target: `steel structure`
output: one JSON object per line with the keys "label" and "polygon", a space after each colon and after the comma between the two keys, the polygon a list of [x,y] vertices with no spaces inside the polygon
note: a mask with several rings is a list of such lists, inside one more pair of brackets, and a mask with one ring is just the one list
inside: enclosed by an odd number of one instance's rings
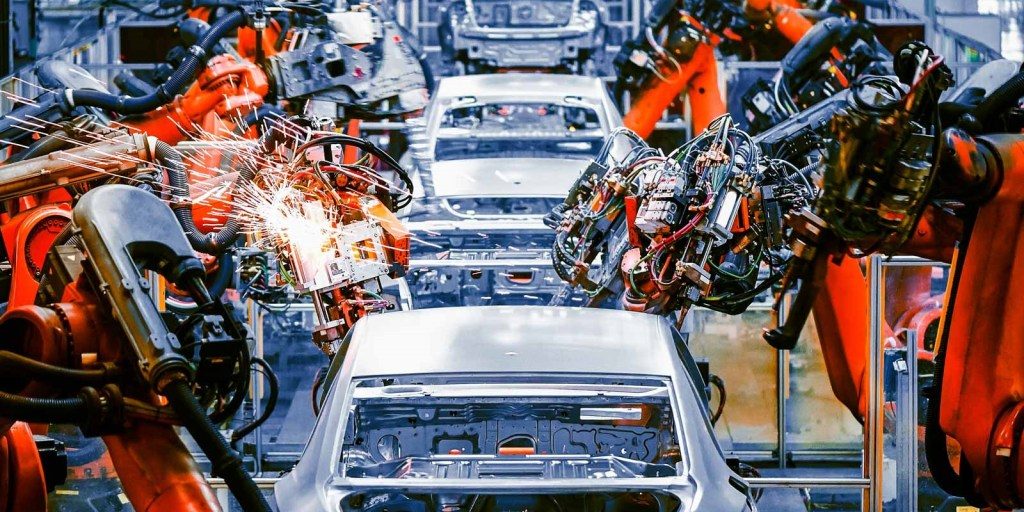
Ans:
{"label": "steel structure", "polygon": [[[883,7],[869,7],[867,17],[874,22],[896,21],[900,22],[913,21],[922,22],[931,29],[928,37],[932,46],[940,53],[947,56],[947,62],[961,79],[985,62],[999,58],[999,54],[996,50],[913,13],[897,1],[891,0]],[[137,18],[134,14],[111,10],[104,14],[103,27],[93,35],[55,52],[47,57],[76,63],[94,74],[102,81],[107,82],[118,71],[135,66],[148,67],[144,65],[126,65],[119,62],[120,49],[119,24]],[[394,9],[397,20],[417,36],[428,52],[435,55],[439,50],[437,30],[440,8],[446,0],[397,0]],[[610,0],[606,3],[608,32],[607,40],[608,54],[614,54],[623,40],[635,35],[650,6],[645,0]],[[0,80],[0,91],[7,93],[0,97],[0,113],[10,111],[12,95],[30,98],[41,92],[34,86],[34,66],[28,66]],[[744,63],[724,62],[722,71],[729,73],[746,67]]]}

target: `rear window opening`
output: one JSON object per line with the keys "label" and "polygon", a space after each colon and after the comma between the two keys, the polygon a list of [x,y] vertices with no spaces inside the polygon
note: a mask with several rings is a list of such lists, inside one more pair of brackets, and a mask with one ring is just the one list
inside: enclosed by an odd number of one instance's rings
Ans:
{"label": "rear window opening", "polygon": [[446,494],[385,493],[360,493],[342,499],[341,506],[342,510],[377,510],[386,506],[391,510],[471,510],[481,512],[494,512],[510,510],[544,512],[591,511],[622,512],[666,512],[678,510],[683,503],[673,494],[657,492],[544,494],[524,493],[513,495]]}
{"label": "rear window opening", "polygon": [[671,477],[677,475],[677,465],[683,461],[668,386],[662,381],[612,382],[575,382],[570,378],[515,377],[512,381],[472,383],[436,378],[403,377],[362,381],[354,391],[354,401],[345,432],[342,468],[346,477],[411,479],[552,478],[586,479]]}

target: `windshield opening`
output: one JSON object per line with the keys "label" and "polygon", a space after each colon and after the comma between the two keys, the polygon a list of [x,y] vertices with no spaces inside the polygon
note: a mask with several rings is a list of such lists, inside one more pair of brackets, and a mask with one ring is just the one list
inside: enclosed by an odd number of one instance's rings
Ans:
{"label": "windshield opening", "polygon": [[602,142],[601,137],[572,138],[537,138],[475,137],[471,138],[459,137],[445,137],[437,139],[435,147],[435,161],[474,159],[514,158],[552,158],[578,160],[589,160],[595,157],[601,148]]}
{"label": "windshield opening", "polygon": [[514,102],[505,102],[451,107],[445,112],[440,128],[472,130],[477,133],[539,132],[570,133],[591,130],[601,130],[600,118],[594,108],[545,102],[528,103]]}
{"label": "windshield opening", "polygon": [[473,0],[475,21],[482,27],[495,28],[533,28],[559,26],[567,25],[571,19],[573,10],[573,0]]}
{"label": "windshield opening", "polygon": [[[344,439],[343,473],[351,478],[640,478],[676,476],[681,454],[668,384],[658,379],[588,379],[552,376],[479,379],[474,382],[463,379],[410,377],[358,381]],[[443,469],[457,463],[465,469],[453,474]]]}

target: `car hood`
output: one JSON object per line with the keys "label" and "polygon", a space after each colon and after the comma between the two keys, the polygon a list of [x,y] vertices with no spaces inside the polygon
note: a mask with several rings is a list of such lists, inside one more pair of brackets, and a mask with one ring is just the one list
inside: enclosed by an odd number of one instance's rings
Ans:
{"label": "car hood", "polygon": [[431,163],[431,175],[435,196],[440,197],[564,197],[588,162],[582,160],[541,158],[495,158],[442,161]]}

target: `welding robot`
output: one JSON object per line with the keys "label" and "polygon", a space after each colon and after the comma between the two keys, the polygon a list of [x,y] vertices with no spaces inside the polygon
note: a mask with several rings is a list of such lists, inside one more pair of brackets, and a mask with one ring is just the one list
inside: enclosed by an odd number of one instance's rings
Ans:
{"label": "welding robot", "polygon": [[[848,46],[851,57],[843,60],[847,73],[889,69],[881,60],[890,56],[863,26],[838,16],[816,24],[791,51],[779,79],[801,84],[800,91],[820,91],[820,95],[805,94],[805,101],[777,111],[769,130],[755,137],[737,127],[728,116],[721,117],[704,133],[665,157],[641,143],[620,163],[601,162],[587,171],[571,190],[567,201],[548,217],[548,224],[556,230],[555,265],[564,281],[587,292],[587,305],[614,307],[683,318],[694,304],[730,314],[741,313],[751,301],[781,279],[789,253],[783,236],[783,217],[808,205],[818,192],[805,168],[819,157],[821,144],[812,137],[834,111],[830,106],[799,117],[800,108],[807,109],[843,89],[835,81],[843,72],[834,65],[835,47],[842,42],[859,42]],[[733,169],[731,178],[718,180],[709,187],[701,184],[708,167],[719,171],[718,165]],[[770,271],[767,276],[758,276],[762,261]],[[598,271],[590,268],[599,260],[605,262]],[[570,297],[562,292],[558,300]]]}
{"label": "welding robot", "polygon": [[[606,149],[622,137],[633,144],[626,158],[600,158],[594,161],[571,188],[566,200],[545,217],[545,223],[556,231],[552,252],[554,268],[566,284],[552,303],[564,303],[573,288],[582,289],[589,307],[608,307],[676,317],[680,323],[692,306],[698,305],[729,314],[740,314],[759,295],[764,293],[783,276],[785,240],[777,233],[785,213],[806,207],[817,191],[793,165],[763,153],[749,134],[736,127],[729,114],[713,121],[705,132],[666,156],[626,129],[614,135],[606,142]],[[767,276],[760,276],[762,262],[771,270]]]}
{"label": "welding robot", "polygon": [[[67,186],[83,192],[44,258],[35,303],[10,303],[0,322],[0,361],[8,376],[0,393],[0,416],[4,416],[4,500],[11,510],[44,510],[47,491],[63,479],[61,466],[41,457],[32,432],[45,432],[46,423],[77,425],[87,437],[102,436],[129,500],[136,510],[220,510],[213,494],[173,427],[184,426],[213,463],[213,474],[223,478],[246,510],[269,510],[236,454],[216,428],[234,417],[247,395],[253,366],[272,373],[267,363],[251,355],[252,338],[229,304],[212,295],[203,282],[207,272],[194,247],[198,233],[184,231],[179,201],[160,199],[160,180],[138,180],[140,173],[184,169],[180,153],[152,137],[100,127],[95,140],[3,165],[2,198],[23,197]],[[410,199],[411,191],[389,186],[366,162],[343,164],[343,145],[354,145],[384,160],[387,154],[364,141],[293,122],[264,137],[249,154],[252,178],[239,184],[239,210],[245,207],[244,199],[279,194],[299,200],[278,203],[277,208],[335,211],[327,240],[334,248],[315,245],[312,257],[286,229],[241,213],[234,217],[237,228],[259,239],[272,239],[305,291],[317,293],[317,311],[325,320],[319,340],[336,343],[359,316],[387,308],[377,300],[363,299],[370,291],[367,281],[404,271],[408,236],[392,212]],[[161,308],[164,284],[185,291],[197,306],[189,315],[170,315]],[[233,442],[267,418],[267,414],[234,431]],[[247,211],[266,212],[265,203]]]}
{"label": "welding robot", "polygon": [[877,39],[868,24],[845,17],[831,17],[816,23],[793,47],[782,59],[780,69],[771,81],[757,80],[742,97],[748,131],[755,135],[765,131],[794,115],[848,87],[858,76],[891,74],[892,55]]}
{"label": "welding robot", "polygon": [[[61,328],[69,336],[73,333],[65,322],[84,322],[84,328],[112,330],[91,317],[63,319],[63,309],[54,315],[32,309],[39,280],[46,281],[48,250],[56,242],[63,245],[64,233],[75,220],[69,204],[103,183],[131,183],[146,192],[160,192],[170,203],[177,229],[194,251],[211,252],[229,247],[239,233],[239,225],[231,223],[208,235],[197,229],[192,218],[186,169],[179,154],[166,143],[136,132],[109,128],[109,113],[113,107],[124,111],[143,111],[145,102],[156,104],[168,97],[172,81],[187,82],[188,78],[178,70],[168,83],[142,98],[110,95],[97,81],[59,82],[60,89],[20,108],[4,119],[5,134],[28,143],[16,153],[19,143],[11,141],[11,158],[4,162],[4,196],[10,221],[5,232],[5,246],[12,261],[12,293],[7,305],[13,319],[20,315],[49,315],[50,326],[28,323],[48,332]],[[113,432],[113,437],[105,436],[113,462],[125,483],[129,498],[137,509],[216,510],[207,488],[168,424],[181,422],[166,410],[154,413],[143,411],[143,418],[156,417],[157,425],[124,420],[136,413],[124,413],[114,390],[86,396],[90,406],[98,403],[107,409],[94,414],[114,414],[108,428],[85,430],[93,436]],[[42,376],[14,370],[19,379],[7,391],[17,407],[7,409],[11,418],[40,422],[51,421],[76,424],[93,414],[76,405],[62,413],[49,410],[49,406],[66,402],[36,402],[22,400],[62,395],[79,382],[78,376],[67,381],[67,373],[32,364],[33,356],[48,357],[55,354],[41,342],[14,339],[18,335],[34,336],[13,320],[15,328],[9,339],[28,355],[15,363],[41,369]],[[8,437],[12,484],[4,487],[15,491],[9,502],[14,510],[35,510],[46,494],[38,491],[54,485],[62,474],[59,465],[45,464],[47,468],[58,467],[48,475],[40,471],[39,449],[25,424],[12,422]],[[212,398],[227,405],[213,416],[217,422],[233,415],[245,394],[241,381],[248,382],[251,363],[260,364],[258,359],[249,358],[248,364],[239,351],[238,357],[213,356],[230,367],[217,369],[213,391],[204,391],[204,401]],[[42,303],[74,302],[91,313],[109,319],[110,311],[92,307],[98,296],[86,286],[107,286],[84,278],[63,289],[81,291],[78,295],[65,297],[62,291],[52,293]],[[90,367],[104,357],[121,357],[106,346],[101,357],[94,351],[78,354],[57,354],[59,363],[74,368]],[[206,296],[219,296],[208,291],[196,298],[194,282],[183,283],[170,278],[168,286],[184,291],[196,302],[195,314],[209,313]],[[234,317],[219,322],[235,322],[232,328],[212,327],[222,339],[221,350],[233,346],[240,351],[242,334]],[[133,388],[128,391],[150,401],[153,393],[145,392],[141,383],[120,380],[119,373],[111,378],[87,377],[85,382],[100,386],[111,382]],[[143,459],[151,456],[158,460],[170,460],[165,473],[137,467]],[[195,46],[181,68],[194,69],[204,46]],[[34,380],[51,381],[63,379],[70,384],[51,391],[49,385],[38,387]],[[63,349],[74,349],[69,337],[63,341],[48,339]],[[238,182],[247,184],[257,173],[242,171]],[[236,15],[214,26],[214,34],[224,26],[238,21]],[[192,357],[194,366],[203,367],[209,354]],[[201,433],[196,435],[204,449],[218,444],[210,440],[202,441]],[[81,331],[76,334],[86,339],[99,333],[93,331]],[[72,269],[62,276],[69,281],[79,275]],[[101,250],[85,246],[87,254],[102,254]],[[113,345],[125,345],[115,332]],[[143,438],[124,440],[134,431]],[[215,43],[217,36],[208,36],[204,44]],[[38,485],[42,478],[49,478],[46,487]],[[25,397],[17,393],[25,389],[31,390]],[[133,354],[144,353],[145,349],[132,349]],[[364,201],[375,213],[381,210]],[[88,76],[72,71],[68,76]],[[132,412],[140,407],[130,401]],[[45,412],[32,412],[37,405]],[[204,322],[214,317],[206,314]],[[240,361],[230,368],[232,360]],[[37,387],[41,396],[34,396]]]}
{"label": "welding robot", "polygon": [[[399,116],[422,109],[433,87],[433,76],[425,54],[411,32],[399,25],[385,3],[365,2],[350,2],[338,7],[332,2],[267,2],[260,21],[238,30],[238,55],[264,69],[271,83],[272,98],[284,102],[288,113],[327,117],[377,119]],[[184,7],[191,18],[212,22],[233,9],[250,8],[255,2],[238,1],[172,0],[161,3],[166,7]]]}
{"label": "welding robot", "polygon": [[[173,426],[180,425],[187,429],[246,510],[271,510],[234,451],[213,424],[235,414],[247,394],[254,359],[249,355],[250,336],[226,303],[211,297],[202,282],[206,269],[194,253],[170,207],[150,192],[127,185],[103,185],[90,190],[77,202],[63,236],[48,253],[38,305],[29,304],[11,308],[0,318],[1,356],[6,375],[0,397],[4,446],[3,501],[7,511],[45,510],[47,490],[63,480],[63,466],[44,465],[32,435],[47,423],[76,424],[86,435],[102,437],[130,502],[136,510],[220,510],[217,500]],[[180,322],[165,320],[154,294],[159,277],[188,290],[200,307],[196,314]],[[43,163],[29,160],[12,170]]]}
{"label": "welding robot", "polygon": [[[209,138],[222,139],[258,136],[260,126],[267,116],[281,116],[284,112],[272,101],[268,101],[269,83],[266,73],[255,63],[240,57],[237,52],[222,41],[216,41],[211,49],[212,56],[185,90],[168,103],[146,112],[120,118],[119,122],[173,145],[185,140]],[[123,93],[133,96],[142,96],[152,92],[175,72],[189,53],[188,49],[212,28],[207,23],[195,18],[186,18],[175,24],[175,31],[183,42],[170,50],[164,63],[144,78],[127,70],[113,77],[113,82]]]}
{"label": "welding robot", "polygon": [[[866,366],[864,344],[867,337],[866,293],[849,293],[843,290],[863,290],[863,274],[856,258],[871,254],[910,254],[952,264],[936,346],[934,384],[929,396],[925,435],[925,451],[934,480],[946,491],[979,506],[1003,510],[1024,507],[1024,459],[1021,455],[1024,405],[1021,401],[1024,332],[1019,327],[1021,301],[1018,248],[1022,196],[1018,190],[1024,154],[1020,100],[1024,95],[1024,72],[1018,71],[998,87],[972,87],[972,102],[938,102],[939,93],[950,86],[950,75],[939,57],[922,45],[905,47],[895,61],[899,82],[883,77],[861,78],[851,89],[851,101],[837,111],[828,128],[836,143],[824,164],[822,194],[811,207],[787,218],[795,258],[788,270],[779,296],[800,283],[784,323],[766,332],[766,339],[776,348],[791,347],[810,312],[833,333],[820,339],[835,393],[861,419],[866,413]],[[960,446],[959,468],[950,460],[946,445],[950,438]],[[892,141],[880,147],[873,141]]]}
{"label": "welding robot", "polygon": [[[222,19],[195,41],[178,67],[163,84],[142,96],[114,95],[83,71],[68,64],[49,62],[40,67],[39,79],[48,90],[33,101],[24,103],[0,119],[0,139],[5,140],[7,155],[4,164],[18,163],[92,142],[113,144],[110,160],[115,168],[132,172],[119,174],[120,179],[144,181],[154,185],[167,178],[171,186],[187,192],[188,179],[183,168],[162,169],[123,164],[133,158],[147,160],[131,152],[148,153],[151,145],[145,134],[136,136],[111,127],[119,125],[114,116],[144,115],[169,103],[192,82],[224,35],[245,23],[248,17],[244,11],[236,11]],[[40,179],[39,189],[23,189],[19,184],[5,204],[2,232],[12,270],[9,307],[32,303],[46,253],[58,233],[70,221],[70,205],[73,197],[84,191]],[[196,229],[191,217],[190,197],[184,197],[177,208],[197,250],[214,255],[220,254],[238,234],[228,229],[206,235]],[[110,170],[99,164],[97,170],[81,181],[93,180]],[[176,127],[173,131],[158,130],[159,134],[177,141],[181,137]],[[171,148],[164,141],[155,145],[164,154]]]}
{"label": "welding robot", "polygon": [[[254,164],[263,167],[284,168],[284,172],[267,169],[258,173],[252,184],[260,193],[244,193],[236,199],[234,206],[241,216],[239,221],[249,236],[250,244],[273,252],[296,292],[310,295],[316,319],[312,340],[327,356],[334,357],[341,341],[358,319],[367,315],[394,309],[397,305],[383,297],[383,279],[403,277],[408,264],[410,234],[394,214],[412,201],[413,182],[397,161],[386,152],[365,140],[325,130],[333,121],[295,117],[289,124],[275,125],[261,151]],[[293,144],[295,126],[308,126],[312,137],[297,144]],[[349,147],[365,152],[357,162],[349,162],[345,156]],[[398,177],[394,184],[380,168],[388,169]]]}
{"label": "welding robot", "polygon": [[[56,125],[84,112],[96,116],[94,122],[127,126],[157,137],[167,144],[176,144],[187,138],[222,140],[257,137],[268,119],[279,118],[284,114],[273,105],[263,103],[269,87],[266,73],[253,63],[236,58],[221,42],[224,36],[241,27],[266,23],[267,12],[250,9],[233,9],[219,13],[212,28],[193,18],[179,23],[179,30],[187,44],[178,49],[173,68],[168,68],[159,84],[148,84],[135,77],[122,75],[118,81],[131,95],[111,96],[99,82],[80,83],[88,73],[54,61],[44,65],[41,71],[56,78],[42,80],[50,90],[32,103],[23,105],[0,121],[0,129],[13,157],[16,150],[29,145],[37,133],[56,132],[31,148],[25,155],[65,145],[68,134]],[[7,244],[15,244],[14,237],[31,238],[35,253],[26,258],[28,267],[38,273],[37,264],[48,246],[39,236],[58,228],[58,217],[67,217],[69,197],[58,189],[45,198],[37,197],[6,208],[13,221],[5,222]],[[227,261],[220,257],[236,234],[217,228],[226,221],[216,214],[230,198],[229,187],[216,196],[204,196],[192,204],[193,215],[201,221],[187,232],[208,236],[192,238],[196,248],[216,259],[210,266],[219,272],[210,281],[225,282],[224,275],[232,270]],[[188,183],[192,192],[190,199],[196,199],[207,189],[215,188],[219,175],[210,179],[211,169],[225,166],[225,155],[206,149],[199,157],[186,159]],[[315,92],[307,102],[334,105],[323,96],[345,87],[335,87],[329,90]],[[101,101],[98,105],[82,106],[90,100],[85,93],[76,103],[74,91],[92,92]],[[380,92],[381,88],[373,86],[374,80],[388,78],[367,74],[364,86]],[[15,286],[14,290],[30,300],[35,289]],[[28,214],[32,210],[30,222],[20,222],[19,214]],[[422,89],[422,82],[411,89],[414,96]],[[73,134],[89,132],[72,126]],[[344,100],[336,110],[345,110]],[[389,112],[375,111],[374,115],[385,115]],[[174,94],[188,87],[180,96]],[[350,115],[360,111],[349,109]]]}
{"label": "welding robot", "polygon": [[631,94],[623,125],[645,138],[653,131],[656,123],[682,92],[686,91],[692,119],[691,133],[702,133],[711,121],[726,112],[718,82],[715,48],[725,38],[740,39],[733,26],[749,26],[745,16],[764,21],[757,27],[777,31],[795,44],[814,24],[799,13],[795,7],[780,0],[747,2],[745,10],[727,0],[704,2],[680,2],[673,0],[661,0],[655,4],[636,37],[624,43],[613,62],[619,73],[614,89],[614,96],[622,102],[626,93]]}

